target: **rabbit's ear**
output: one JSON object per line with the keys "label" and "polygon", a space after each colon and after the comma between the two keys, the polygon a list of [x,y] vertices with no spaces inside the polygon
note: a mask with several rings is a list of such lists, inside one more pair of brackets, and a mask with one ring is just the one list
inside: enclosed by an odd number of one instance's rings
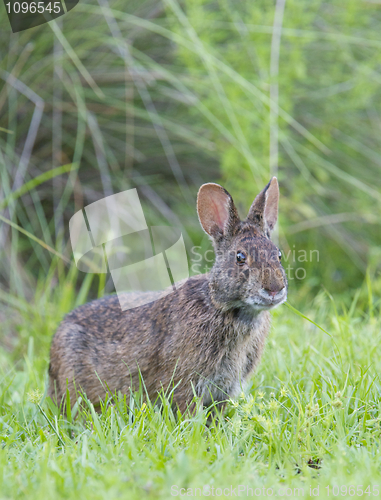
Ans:
{"label": "rabbit's ear", "polygon": [[272,177],[270,181],[262,191],[256,197],[248,213],[247,219],[253,222],[260,227],[262,231],[266,234],[273,230],[277,221],[278,215],[279,189],[278,182],[276,177]]}
{"label": "rabbit's ear", "polygon": [[232,234],[235,227],[240,221],[237,211],[231,196],[224,188],[217,184],[209,183],[201,186],[198,193],[197,202],[197,209],[200,222],[205,232],[209,235],[215,238],[219,238],[222,236],[228,236]]}

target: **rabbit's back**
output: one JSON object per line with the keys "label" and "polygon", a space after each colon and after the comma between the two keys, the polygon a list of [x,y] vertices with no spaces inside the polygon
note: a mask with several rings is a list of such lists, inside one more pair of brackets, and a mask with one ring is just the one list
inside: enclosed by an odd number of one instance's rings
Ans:
{"label": "rabbit's back", "polygon": [[[98,402],[105,395],[105,382],[112,393],[116,390],[126,393],[130,386],[139,387],[139,370],[149,378],[149,372],[157,369],[157,354],[160,337],[156,322],[152,315],[159,316],[154,312],[156,301],[123,312],[117,295],[112,295],[91,302],[75,309],[64,318],[53,338],[51,348],[49,395],[58,401],[66,394],[66,387],[70,392],[72,402],[75,398],[75,390],[83,390],[92,402]],[[154,300],[157,295],[153,292],[133,294],[135,302],[147,301],[147,294]],[[130,301],[133,295],[128,293]]]}

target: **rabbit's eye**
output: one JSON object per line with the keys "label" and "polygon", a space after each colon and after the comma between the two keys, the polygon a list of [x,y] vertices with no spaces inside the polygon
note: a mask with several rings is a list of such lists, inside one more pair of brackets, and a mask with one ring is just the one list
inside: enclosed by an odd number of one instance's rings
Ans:
{"label": "rabbit's eye", "polygon": [[282,258],[282,253],[279,249],[278,253],[278,257],[280,261]]}
{"label": "rabbit's eye", "polygon": [[238,250],[236,257],[237,262],[238,264],[242,264],[245,263],[246,259],[246,255],[243,252],[239,251]]}

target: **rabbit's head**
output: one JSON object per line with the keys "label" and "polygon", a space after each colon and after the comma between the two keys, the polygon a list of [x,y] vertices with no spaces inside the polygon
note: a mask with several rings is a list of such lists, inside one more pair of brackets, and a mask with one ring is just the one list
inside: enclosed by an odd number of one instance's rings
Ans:
{"label": "rabbit's head", "polygon": [[216,259],[210,274],[210,289],[213,302],[222,309],[241,308],[253,311],[258,311],[275,307],[285,301],[287,297],[287,281],[285,272],[280,262],[281,256],[280,250],[270,241],[270,235],[277,221],[278,211],[279,189],[277,180],[274,176],[264,189],[256,197],[245,220],[241,221],[231,196],[226,190],[217,184],[212,183],[204,184],[199,190],[197,202],[197,207],[200,223],[207,234],[211,237],[215,251]]}

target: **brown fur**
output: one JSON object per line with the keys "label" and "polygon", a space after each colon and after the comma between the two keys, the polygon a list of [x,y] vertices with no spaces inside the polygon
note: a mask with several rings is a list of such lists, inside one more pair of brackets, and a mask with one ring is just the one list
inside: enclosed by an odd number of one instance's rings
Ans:
{"label": "brown fur", "polygon": [[[216,254],[216,261],[210,273],[189,278],[172,293],[153,302],[125,311],[121,310],[117,296],[108,296],[79,307],[66,316],[54,336],[51,347],[49,395],[59,403],[64,398],[68,385],[73,405],[76,395],[74,388],[84,391],[89,399],[95,404],[105,397],[104,381],[112,393],[119,391],[126,393],[139,387],[139,370],[142,376],[150,399],[155,400],[160,390],[177,386],[174,392],[174,402],[183,413],[192,401],[194,392],[208,405],[212,400],[219,402],[237,395],[259,362],[270,325],[269,309],[284,301],[287,283],[284,271],[278,259],[278,250],[268,237],[276,221],[278,186],[274,177],[255,200],[245,221],[240,221],[229,193],[215,183],[201,186],[198,198],[198,211],[202,227],[212,238]],[[237,264],[237,252],[244,252],[246,259],[244,264]],[[271,296],[280,297],[277,302],[271,303]],[[136,294],[137,305],[141,295]]]}

